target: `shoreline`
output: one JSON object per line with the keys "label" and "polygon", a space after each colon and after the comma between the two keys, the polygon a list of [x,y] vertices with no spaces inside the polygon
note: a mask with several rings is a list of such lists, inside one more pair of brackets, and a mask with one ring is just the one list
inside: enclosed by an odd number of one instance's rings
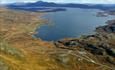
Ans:
{"label": "shoreline", "polygon": [[[115,54],[115,48],[112,46],[115,46],[114,41],[115,43],[115,37],[114,39],[115,35],[115,26],[114,28],[115,23],[115,19],[111,19],[113,20],[107,20],[106,25],[96,27],[95,30],[96,31],[95,34],[82,36],[83,37],[73,38],[65,38],[55,41],[53,41],[55,46],[58,48],[72,50],[77,50],[75,51],[80,50],[81,50],[81,49],[88,52],[92,53],[92,54],[100,57],[100,55],[103,57],[105,58],[99,58],[97,59],[102,59],[107,60],[104,62],[107,62],[111,64],[113,66],[109,69],[114,69],[114,65],[115,65],[114,61],[115,59],[114,60]],[[80,49],[75,49],[78,47]],[[94,41],[94,42],[91,41],[95,40]],[[49,40],[48,42],[50,42]],[[105,53],[106,51],[106,55]]]}

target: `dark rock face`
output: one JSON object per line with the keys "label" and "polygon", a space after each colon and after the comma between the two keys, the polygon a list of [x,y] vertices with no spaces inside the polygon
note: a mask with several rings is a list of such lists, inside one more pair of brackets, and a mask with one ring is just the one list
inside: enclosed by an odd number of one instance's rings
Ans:
{"label": "dark rock face", "polygon": [[91,44],[86,44],[88,45],[84,48],[89,51],[93,54],[99,55],[103,55],[103,51],[104,52],[102,49],[98,48],[95,46]]}
{"label": "dark rock face", "polygon": [[115,57],[115,51],[114,53],[113,49],[109,48],[106,48],[106,52],[111,56]]}
{"label": "dark rock face", "polygon": [[65,42],[64,45],[67,46],[71,47],[78,46],[80,44],[78,42],[74,41],[67,41],[69,42]]}

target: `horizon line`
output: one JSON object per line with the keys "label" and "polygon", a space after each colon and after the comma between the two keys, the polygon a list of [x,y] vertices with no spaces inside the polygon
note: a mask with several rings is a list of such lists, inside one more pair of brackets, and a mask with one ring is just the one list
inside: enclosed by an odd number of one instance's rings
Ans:
{"label": "horizon line", "polygon": [[[84,3],[76,2],[77,3],[69,2],[57,2],[45,1],[41,1],[44,2],[54,3],[61,4],[115,4],[115,3],[92,3],[88,2]],[[20,3],[32,3],[41,2],[39,1],[34,1],[28,2],[24,1],[26,2],[2,2],[4,3],[0,2],[0,4],[7,4]]]}

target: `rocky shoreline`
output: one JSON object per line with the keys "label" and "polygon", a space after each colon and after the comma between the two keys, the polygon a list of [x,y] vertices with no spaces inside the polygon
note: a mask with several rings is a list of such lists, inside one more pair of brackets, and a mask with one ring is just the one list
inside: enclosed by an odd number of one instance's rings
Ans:
{"label": "rocky shoreline", "polygon": [[104,33],[102,32],[107,33],[115,33],[115,20],[110,20],[106,22],[108,25],[102,26],[96,28],[96,31],[100,33],[100,32]]}
{"label": "rocky shoreline", "polygon": [[111,67],[115,68],[114,66],[115,64],[115,20],[110,20],[107,22],[108,24],[104,26],[97,27],[96,30],[97,33],[93,35],[83,36],[79,38],[70,39],[66,39],[60,40],[56,42],[55,43],[56,47],[66,49],[77,51],[79,50],[79,51],[83,52],[87,52],[93,54],[92,58],[93,57],[97,56],[96,57],[97,61],[98,62],[106,64],[109,63]]}

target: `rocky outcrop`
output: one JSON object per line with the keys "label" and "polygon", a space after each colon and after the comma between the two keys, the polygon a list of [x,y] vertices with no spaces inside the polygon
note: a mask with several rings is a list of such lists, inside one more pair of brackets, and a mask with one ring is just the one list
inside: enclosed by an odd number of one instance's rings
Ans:
{"label": "rocky outcrop", "polygon": [[102,32],[111,33],[115,33],[115,20],[108,20],[110,21],[106,22],[108,25],[97,27],[96,30],[98,32]]}
{"label": "rocky outcrop", "polygon": [[[93,55],[90,57],[96,57],[94,58],[98,60],[96,62],[104,63],[105,64],[109,66],[110,65],[112,65],[114,68],[115,62],[115,46],[114,48],[115,44],[114,45],[115,41],[115,20],[111,20],[107,22],[108,24],[104,26],[97,27],[96,30],[97,33],[93,35],[83,36],[79,37],[81,38],[74,39],[76,38],[72,39],[68,39],[70,38],[66,39],[60,40],[56,42],[55,43],[56,47],[60,48],[65,49],[71,50],[85,52],[90,53]],[[95,61],[93,58],[91,59]]]}

